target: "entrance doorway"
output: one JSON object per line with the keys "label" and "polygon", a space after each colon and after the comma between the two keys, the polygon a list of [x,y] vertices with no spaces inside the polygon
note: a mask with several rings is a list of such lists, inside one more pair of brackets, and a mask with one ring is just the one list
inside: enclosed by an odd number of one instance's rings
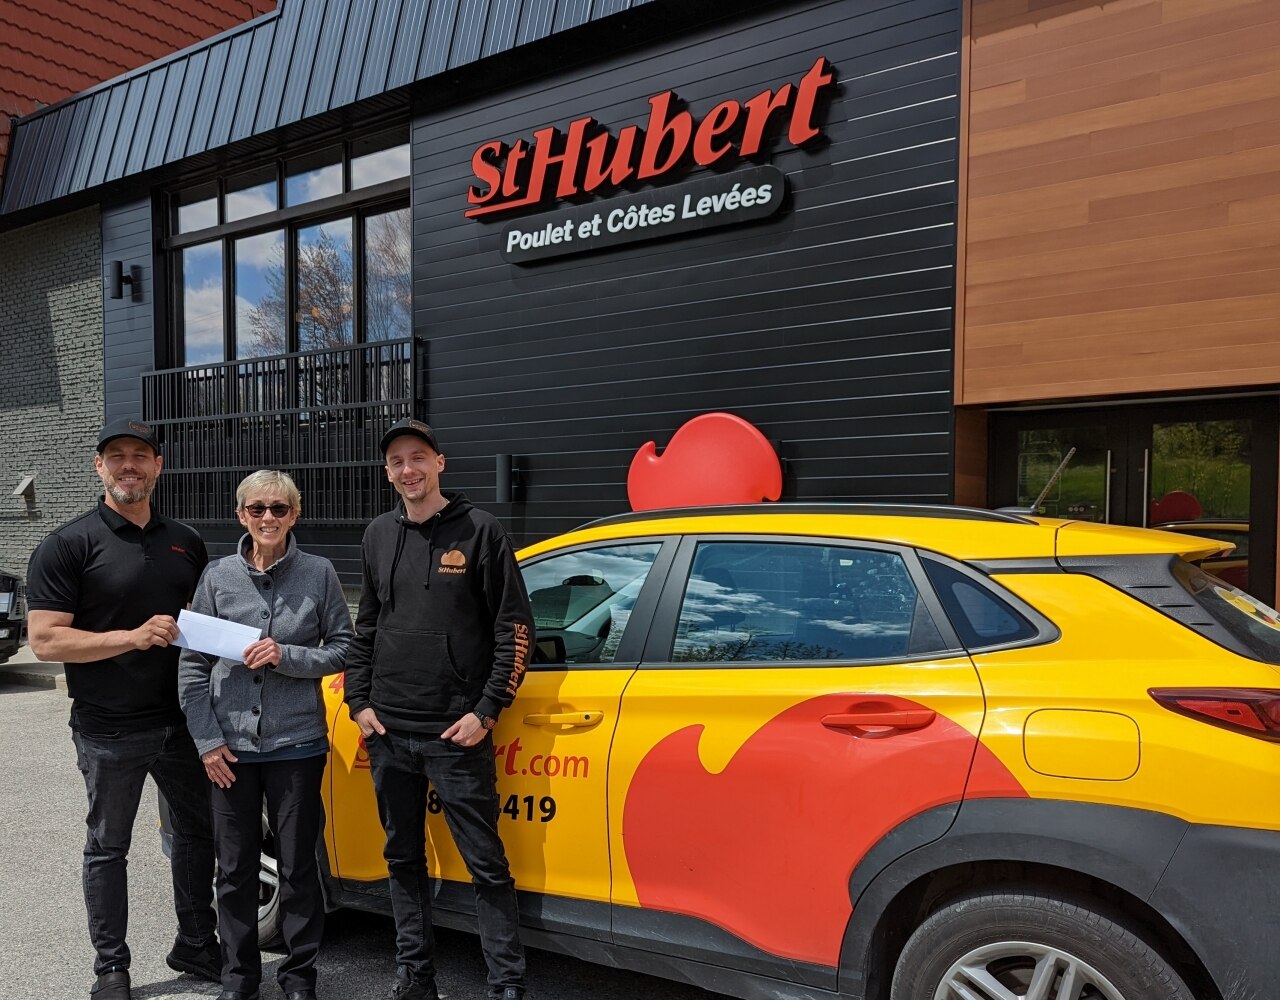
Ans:
{"label": "entrance doorway", "polygon": [[1204,561],[1205,568],[1271,605],[1275,600],[1277,481],[1277,400],[1267,398],[1254,400],[992,414],[991,433],[991,499],[993,506],[1028,506],[1035,501],[1072,447],[1076,453],[1042,502],[1041,512],[1047,516],[1175,530],[1233,542],[1238,547],[1229,557]]}

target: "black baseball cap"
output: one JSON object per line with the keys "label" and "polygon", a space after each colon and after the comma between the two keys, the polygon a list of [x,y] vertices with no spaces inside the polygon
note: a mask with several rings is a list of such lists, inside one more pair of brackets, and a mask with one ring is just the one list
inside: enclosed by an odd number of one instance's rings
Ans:
{"label": "black baseball cap", "polygon": [[151,447],[156,454],[160,454],[160,448],[154,427],[134,418],[118,418],[107,423],[100,432],[96,449],[99,454],[109,442],[119,437],[132,437],[140,440]]}
{"label": "black baseball cap", "polygon": [[384,457],[393,439],[405,435],[415,436],[423,440],[436,452],[440,455],[441,451],[432,428],[424,422],[413,418],[404,418],[393,424],[381,438],[380,447]]}

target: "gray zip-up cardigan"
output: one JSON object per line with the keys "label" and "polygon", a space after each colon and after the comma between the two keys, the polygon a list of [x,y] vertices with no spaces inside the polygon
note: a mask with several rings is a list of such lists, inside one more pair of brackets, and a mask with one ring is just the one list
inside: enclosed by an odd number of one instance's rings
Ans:
{"label": "gray zip-up cardigan", "polygon": [[189,729],[200,755],[224,744],[234,752],[269,752],[283,746],[324,738],[328,734],[319,678],[341,671],[353,632],[350,614],[334,568],[326,558],[299,551],[290,532],[285,555],[261,572],[245,558],[252,541],[247,534],[241,538],[237,554],[212,562],[202,575],[192,602],[193,611],[260,628],[281,646],[281,664],[251,671],[244,664],[188,650],[182,652],[179,671],[179,696]]}

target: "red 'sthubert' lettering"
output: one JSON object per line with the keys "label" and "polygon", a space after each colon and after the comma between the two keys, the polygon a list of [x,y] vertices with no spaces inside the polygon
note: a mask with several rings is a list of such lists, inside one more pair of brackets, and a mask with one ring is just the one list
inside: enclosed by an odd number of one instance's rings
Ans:
{"label": "red 'sthubert' lettering", "polygon": [[649,98],[650,112],[644,129],[632,124],[621,129],[616,138],[589,116],[573,120],[564,132],[551,126],[534,131],[532,145],[520,138],[509,146],[498,139],[483,144],[474,151],[470,165],[478,183],[469,187],[467,217],[478,217],[539,204],[551,198],[564,199],[635,181],[652,181],[691,162],[707,167],[736,155],[743,157],[757,156],[763,150],[772,120],[786,118],[786,137],[792,145],[803,145],[821,134],[815,119],[819,98],[834,82],[834,72],[825,57],[819,57],[799,82],[764,91],[744,101],[727,100],[715,105],[699,123],[670,90]]}

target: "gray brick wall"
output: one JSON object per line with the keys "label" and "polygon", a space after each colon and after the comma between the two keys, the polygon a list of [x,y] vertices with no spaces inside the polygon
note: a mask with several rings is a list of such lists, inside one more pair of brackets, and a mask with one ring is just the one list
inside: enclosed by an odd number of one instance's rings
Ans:
{"label": "gray brick wall", "polygon": [[[88,509],[102,490],[91,461],[103,411],[103,296],[100,215],[97,208],[89,208],[0,235],[0,545],[0,566],[25,574],[28,557],[40,540],[55,527]],[[21,477],[36,475],[34,501],[10,497]]]}

